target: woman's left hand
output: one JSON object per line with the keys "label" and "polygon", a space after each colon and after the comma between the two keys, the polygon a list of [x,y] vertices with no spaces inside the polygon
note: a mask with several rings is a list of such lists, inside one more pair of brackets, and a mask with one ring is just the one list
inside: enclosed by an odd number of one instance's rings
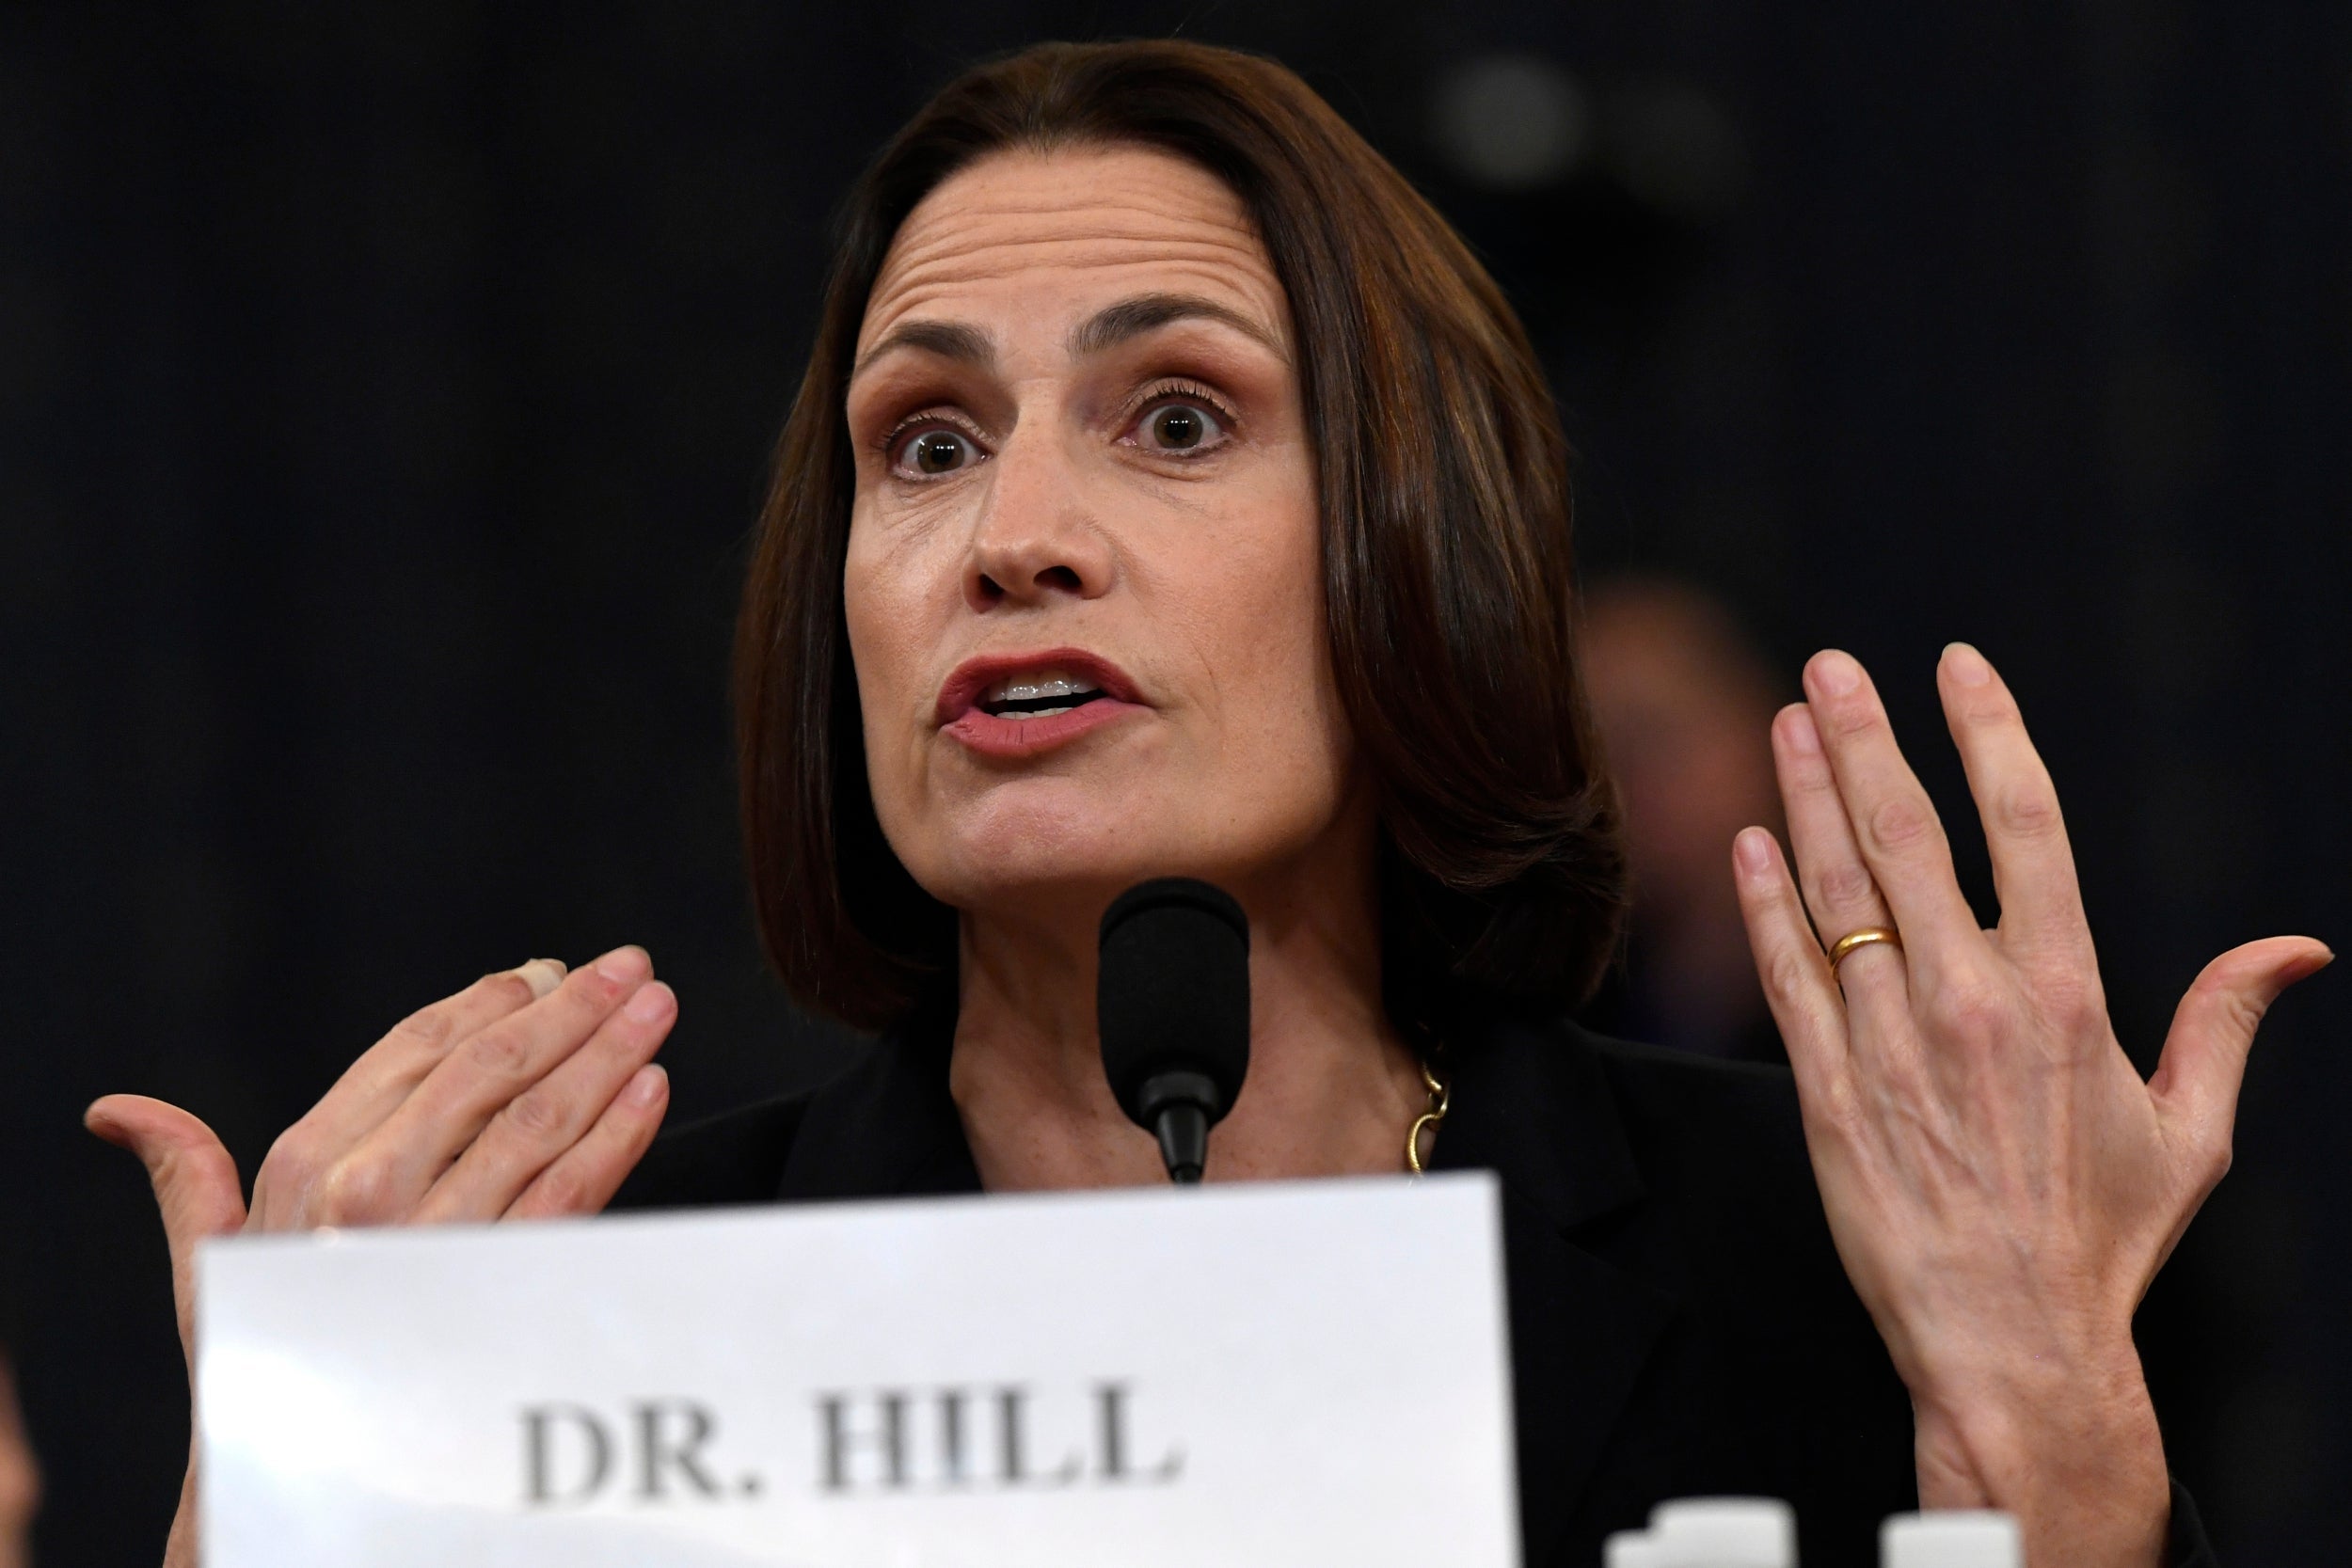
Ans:
{"label": "woman's left hand", "polygon": [[[1841,1259],[1913,1398],[1922,1506],[2003,1508],[2021,1516],[2031,1563],[2143,1568],[2160,1561],[2169,1516],[2168,1471],[2130,1327],[2146,1288],[2230,1162],[2235,1100],[2257,1023],[2278,992],[2331,960],[2320,942],[2283,936],[2238,947],[2209,963],[2181,1003],[2153,1080],[2140,1079],[2111,1028],[2056,793],[2007,688],[1975,649],[1954,643],[1938,665],[1939,691],[1988,840],[2000,910],[1998,927],[1981,930],[1959,888],[1943,826],[1899,750],[1870,679],[1847,654],[1818,654],[1804,672],[1808,701],[1780,713],[1772,740],[1803,897],[1769,832],[1749,828],[1735,842],[1735,874],[1756,962],[1796,1074],[1812,1161]],[[1823,949],[1854,929],[1891,927],[1901,941],[1855,948],[1833,974]]]}

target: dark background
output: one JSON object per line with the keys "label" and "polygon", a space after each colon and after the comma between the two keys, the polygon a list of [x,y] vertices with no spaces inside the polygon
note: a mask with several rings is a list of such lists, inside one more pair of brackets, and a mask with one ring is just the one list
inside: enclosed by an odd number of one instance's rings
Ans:
{"label": "dark background", "polygon": [[[1581,463],[1581,529],[1595,563],[1676,573],[1726,594],[1784,671],[1832,641],[1871,664],[1948,816],[1966,809],[1931,701],[1935,650],[1955,635],[1983,645],[2018,688],[2065,794],[2120,1028],[2144,1065],[2195,969],[2225,945],[2278,930],[2352,939],[2345,545],[2352,462],[2352,8],[2279,1],[1767,5],[1733,0],[1184,7],[392,4],[0,5],[0,895],[8,971],[1,1223],[30,1421],[52,1479],[40,1551],[46,1565],[152,1562],[184,1458],[185,1403],[160,1233],[135,1164],[79,1132],[80,1107],[108,1089],[163,1094],[212,1119],[246,1167],[391,1020],[490,968],[643,941],[684,998],[671,1061],[679,1116],[718,1107],[819,1072],[842,1045],[796,1020],[758,964],[737,865],[723,663],[741,548],[813,320],[831,203],[892,125],[975,54],[1039,38],[1171,32],[1268,48],[1301,70],[1460,220],[1513,290],[1553,368]],[[2232,1563],[2277,1568],[2352,1561],[2351,1189],[2341,1119],[2352,1094],[2352,988],[2329,974],[2281,1005],[2255,1054],[2233,1174],[2142,1316],[2172,1453]],[[1485,154],[1444,105],[1533,105]]]}

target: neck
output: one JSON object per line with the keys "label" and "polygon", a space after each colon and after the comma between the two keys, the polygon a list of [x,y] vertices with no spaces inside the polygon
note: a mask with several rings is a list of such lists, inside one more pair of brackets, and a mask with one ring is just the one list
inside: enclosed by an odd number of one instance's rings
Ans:
{"label": "neck", "polygon": [[[1404,1168],[1405,1133],[1426,1101],[1416,1057],[1389,1022],[1381,1004],[1377,920],[1367,854],[1360,877],[1288,876],[1273,886],[1228,884],[1250,914],[1251,1065],[1238,1102],[1211,1134],[1206,1180],[1393,1173]],[[1155,1143],[1120,1111],[1104,1076],[1095,1017],[1097,906],[1046,919],[1006,920],[967,913],[962,922],[959,1008],[949,1083],[985,1188],[1023,1190],[1153,1184],[1167,1180]]]}

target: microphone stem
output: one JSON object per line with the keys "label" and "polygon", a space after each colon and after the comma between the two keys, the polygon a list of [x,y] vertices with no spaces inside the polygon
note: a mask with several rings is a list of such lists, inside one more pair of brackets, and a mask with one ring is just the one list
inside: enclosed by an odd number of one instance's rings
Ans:
{"label": "microphone stem", "polygon": [[1205,1164],[1210,1121],[1202,1106],[1184,1100],[1162,1106],[1154,1118],[1158,1143],[1171,1181],[1180,1184],[1200,1183]]}

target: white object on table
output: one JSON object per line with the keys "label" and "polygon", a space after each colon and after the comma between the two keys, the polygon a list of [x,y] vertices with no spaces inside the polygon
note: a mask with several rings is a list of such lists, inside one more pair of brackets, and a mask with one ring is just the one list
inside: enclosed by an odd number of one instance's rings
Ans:
{"label": "white object on table", "polygon": [[2013,1515],[1994,1511],[1946,1511],[1895,1515],[1883,1522],[1881,1534],[1882,1568],[2024,1568],[2021,1530]]}
{"label": "white object on table", "polygon": [[1700,1497],[1676,1500],[1659,1505],[1652,1513],[1649,1531],[1660,1546],[1659,1568],[1796,1568],[1795,1523],[1792,1509],[1779,1499],[1746,1497]]}
{"label": "white object on table", "polygon": [[1647,1530],[1628,1530],[1612,1533],[1604,1542],[1603,1568],[1661,1568],[1664,1560],[1661,1547]]}

